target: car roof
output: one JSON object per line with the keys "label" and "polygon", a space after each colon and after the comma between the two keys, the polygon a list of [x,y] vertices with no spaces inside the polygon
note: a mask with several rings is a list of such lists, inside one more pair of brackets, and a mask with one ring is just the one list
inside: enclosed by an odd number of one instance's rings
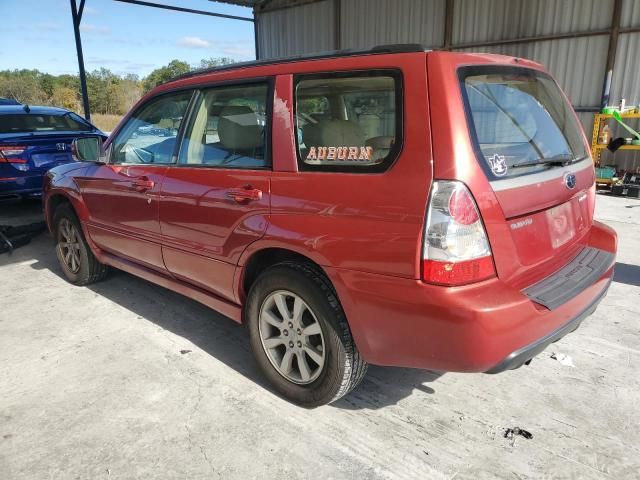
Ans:
{"label": "car roof", "polygon": [[220,72],[238,70],[245,68],[302,62],[312,60],[335,59],[363,56],[398,54],[409,53],[424,53],[428,54],[436,52],[440,54],[471,57],[477,56],[497,62],[524,61],[523,66],[541,65],[537,62],[531,60],[497,54],[491,54],[475,52],[453,52],[445,50],[435,50],[428,48],[421,44],[393,44],[389,45],[379,45],[367,50],[347,50],[331,51],[314,54],[272,58],[252,61],[234,63],[192,71],[172,78],[155,88],[170,87],[175,83],[179,84],[182,80],[201,77]]}
{"label": "car roof", "polygon": [[57,107],[45,106],[40,106],[22,105],[0,105],[0,114],[23,114],[27,113],[34,114],[62,115],[67,113],[70,111],[65,109]]}

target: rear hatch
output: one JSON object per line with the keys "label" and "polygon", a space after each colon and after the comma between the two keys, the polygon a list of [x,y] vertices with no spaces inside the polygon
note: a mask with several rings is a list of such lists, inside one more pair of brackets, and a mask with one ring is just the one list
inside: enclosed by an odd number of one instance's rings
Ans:
{"label": "rear hatch", "polygon": [[594,170],[582,130],[568,101],[552,78],[541,70],[512,66],[486,64],[461,67],[457,71],[469,133],[472,154],[480,168],[472,168],[488,181],[468,181],[481,210],[492,249],[498,277],[520,289],[548,276],[573,259],[586,244],[592,223],[594,203]]}

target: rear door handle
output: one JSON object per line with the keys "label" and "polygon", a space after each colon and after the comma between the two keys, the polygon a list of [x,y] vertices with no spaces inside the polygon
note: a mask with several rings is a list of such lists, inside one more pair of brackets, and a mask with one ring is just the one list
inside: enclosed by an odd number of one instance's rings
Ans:
{"label": "rear door handle", "polygon": [[132,182],[133,186],[136,191],[143,192],[147,191],[151,189],[155,186],[155,182],[146,178],[142,177],[144,178],[137,179]]}
{"label": "rear door handle", "polygon": [[258,201],[262,199],[262,191],[258,189],[253,188],[249,185],[239,188],[231,189],[227,191],[226,196],[231,199],[238,203],[246,203],[252,201]]}

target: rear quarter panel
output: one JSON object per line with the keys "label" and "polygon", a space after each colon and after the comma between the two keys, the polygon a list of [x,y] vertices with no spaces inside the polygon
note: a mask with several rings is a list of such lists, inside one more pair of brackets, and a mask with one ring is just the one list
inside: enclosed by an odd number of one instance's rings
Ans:
{"label": "rear quarter panel", "polygon": [[[288,248],[308,256],[321,265],[413,278],[420,276],[418,259],[421,253],[423,221],[432,174],[432,167],[425,57],[424,53],[381,55],[302,62],[282,66],[277,82],[275,105],[277,110],[275,121],[288,128],[274,128],[274,170],[272,178],[271,212],[268,229],[263,239],[251,245],[243,257],[244,262],[254,252],[268,246]],[[293,133],[293,82],[294,74],[388,68],[401,70],[403,78],[403,146],[394,164],[385,173],[298,172]]]}

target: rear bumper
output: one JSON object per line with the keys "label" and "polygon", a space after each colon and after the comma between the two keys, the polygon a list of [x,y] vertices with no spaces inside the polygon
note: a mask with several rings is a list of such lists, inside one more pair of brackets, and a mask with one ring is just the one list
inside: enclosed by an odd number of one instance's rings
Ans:
{"label": "rear bumper", "polygon": [[[533,301],[521,291],[506,284],[497,278],[471,285],[456,287],[444,287],[425,284],[421,281],[375,274],[327,268],[345,310],[357,347],[365,360],[374,364],[420,368],[441,371],[476,372],[497,372],[517,367],[539,353],[549,344],[575,329],[596,307],[605,294],[613,276],[614,258],[612,254],[601,275],[569,301],[551,310]],[[615,253],[616,233],[604,225],[595,224],[590,246]]]}
{"label": "rear bumper", "polygon": [[543,351],[549,345],[559,340],[579,327],[583,320],[592,314],[606,294],[611,281],[611,279],[604,290],[580,314],[558,329],[528,345],[512,352],[494,367],[486,372],[492,374],[518,368]]}
{"label": "rear bumper", "polygon": [[32,175],[26,175],[22,174],[22,176],[17,176],[9,180],[0,180],[0,198],[5,197],[28,196],[38,196],[42,194],[43,176],[42,174]]}

